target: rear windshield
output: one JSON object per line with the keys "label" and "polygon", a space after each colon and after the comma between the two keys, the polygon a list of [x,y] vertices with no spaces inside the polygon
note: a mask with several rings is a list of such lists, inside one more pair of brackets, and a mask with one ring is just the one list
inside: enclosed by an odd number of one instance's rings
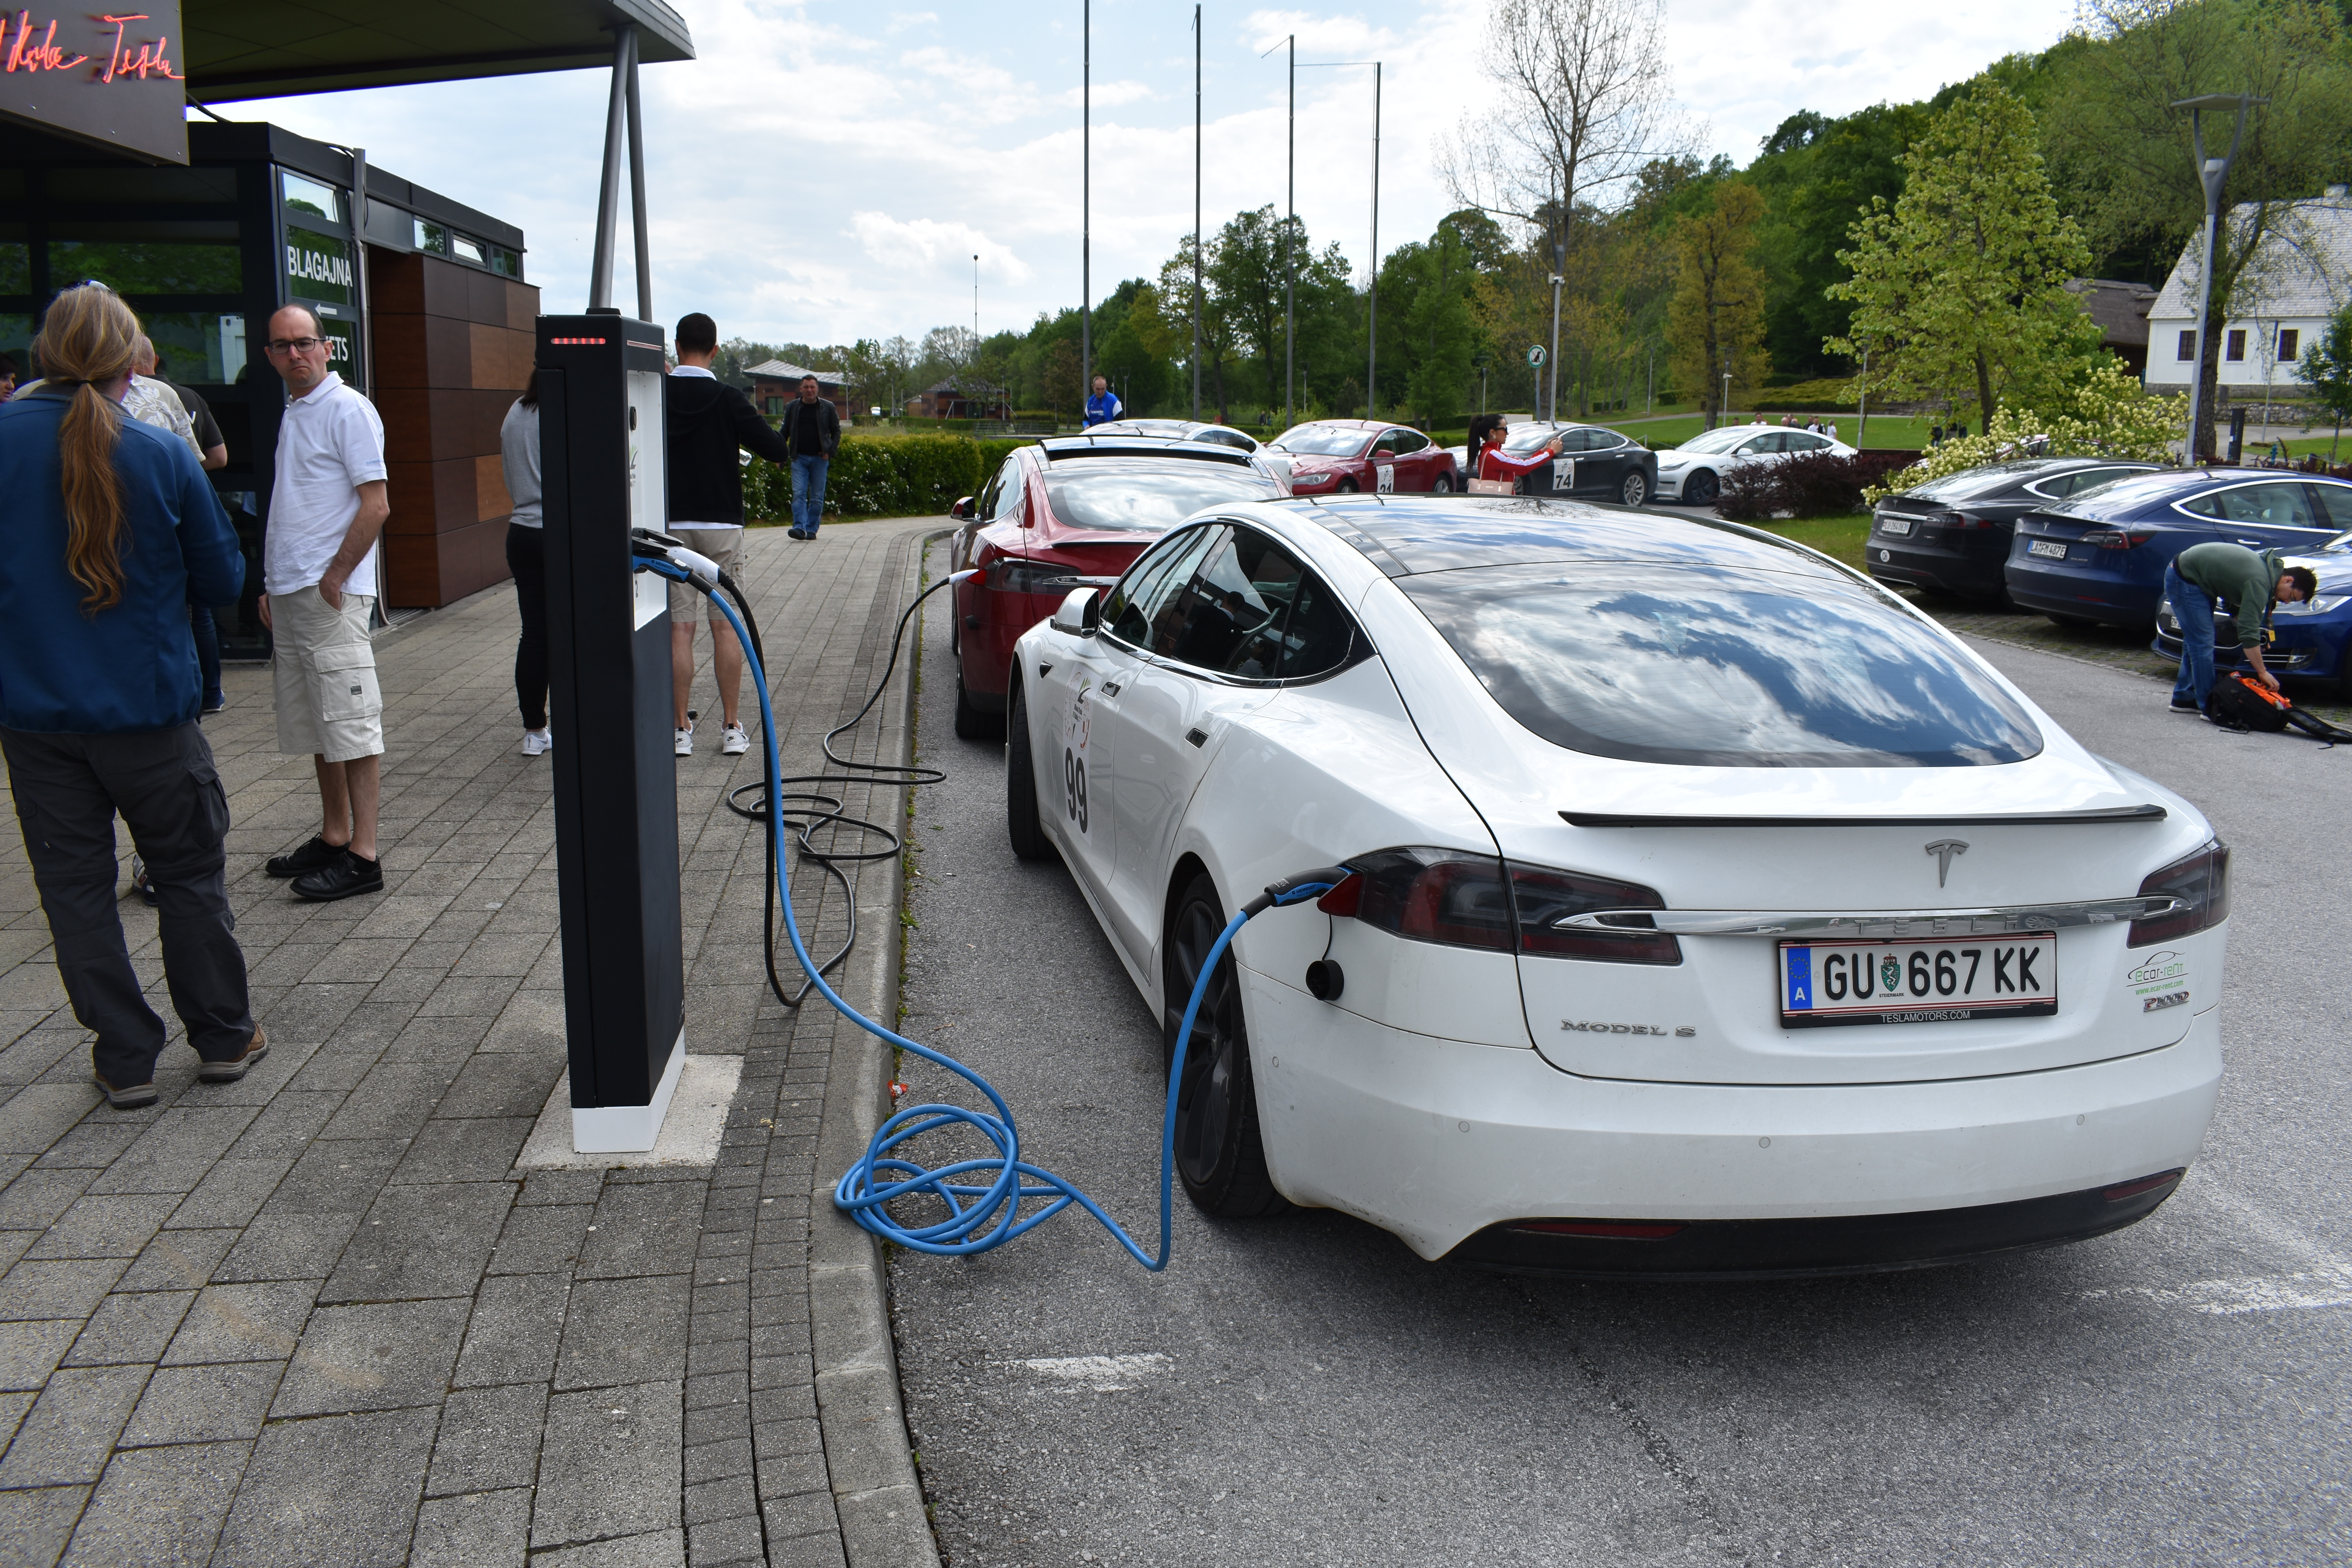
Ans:
{"label": "rear windshield", "polygon": [[1500,704],[1521,725],[1552,743],[1588,754],[1671,764],[1753,767],[1970,766],[2021,762],[2040,752],[2043,740],[2021,705],[1927,626],[1861,585],[1811,574],[1777,574],[1702,565],[1608,562],[1564,574],[1556,564],[1429,573],[1398,581]]}
{"label": "rear windshield", "polygon": [[1253,469],[1228,462],[1192,459],[1141,464],[1097,462],[1049,470],[1045,481],[1053,512],[1063,524],[1076,529],[1158,534],[1203,509],[1274,497],[1280,492],[1271,479]]}
{"label": "rear windshield", "polygon": [[1756,426],[1720,428],[1704,433],[1680,444],[1680,450],[1703,454],[1721,453],[1762,432],[1764,427]]}
{"label": "rear windshield", "polygon": [[1996,464],[1962,471],[1912,487],[1905,493],[1924,500],[1958,500],[1989,495],[2009,488],[2026,478],[2047,469],[2047,464],[2028,460]]}
{"label": "rear windshield", "polygon": [[1279,449],[1298,455],[1354,456],[1365,447],[1373,433],[1359,428],[1307,424],[1286,432],[1271,444]]}

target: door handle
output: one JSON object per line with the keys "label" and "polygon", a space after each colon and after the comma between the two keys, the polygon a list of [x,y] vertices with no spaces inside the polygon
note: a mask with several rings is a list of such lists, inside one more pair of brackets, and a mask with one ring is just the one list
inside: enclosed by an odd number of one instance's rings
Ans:
{"label": "door handle", "polygon": [[1194,727],[1187,731],[1185,740],[1196,749],[1203,747],[1208,737],[1206,731],[1200,728]]}
{"label": "door handle", "polygon": [[1115,697],[1119,693],[1120,687],[1118,682],[1106,680],[1102,688],[1108,695]]}

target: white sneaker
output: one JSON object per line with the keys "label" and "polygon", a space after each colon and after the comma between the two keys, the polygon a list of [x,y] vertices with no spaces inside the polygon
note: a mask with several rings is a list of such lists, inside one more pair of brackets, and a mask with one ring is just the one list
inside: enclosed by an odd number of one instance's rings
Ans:
{"label": "white sneaker", "polygon": [[690,757],[693,753],[693,724],[690,720],[687,725],[675,731],[675,754],[679,757]]}
{"label": "white sneaker", "polygon": [[548,729],[526,731],[522,744],[522,753],[527,756],[541,756],[552,749],[551,731]]}
{"label": "white sneaker", "polygon": [[750,750],[751,743],[745,728],[738,722],[724,725],[722,731],[722,753],[728,756],[737,756],[744,754]]}

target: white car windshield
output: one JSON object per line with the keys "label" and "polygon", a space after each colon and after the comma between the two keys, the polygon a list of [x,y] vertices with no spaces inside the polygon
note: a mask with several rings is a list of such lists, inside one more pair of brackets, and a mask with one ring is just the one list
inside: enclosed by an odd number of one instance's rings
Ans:
{"label": "white car windshield", "polygon": [[1723,453],[1760,433],[1762,426],[1728,426],[1704,433],[1680,444],[1679,450],[1703,454]]}
{"label": "white car windshield", "polygon": [[1324,425],[1306,425],[1290,429],[1270,444],[1277,449],[1303,456],[1355,457],[1365,447],[1374,434],[1362,429]]}
{"label": "white car windshield", "polygon": [[1867,588],[1815,574],[1770,573],[1681,562],[1596,562],[1564,574],[1556,563],[1426,572],[1398,582],[1510,716],[1544,741],[1587,754],[1670,764],[1729,767],[1939,767],[1991,765],[2022,761],[2042,752],[2043,739],[2021,706],[1935,631]]}

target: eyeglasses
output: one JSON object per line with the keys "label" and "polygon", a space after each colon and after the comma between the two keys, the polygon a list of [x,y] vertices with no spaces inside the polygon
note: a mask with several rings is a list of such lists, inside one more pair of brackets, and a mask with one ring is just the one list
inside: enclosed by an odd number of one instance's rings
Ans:
{"label": "eyeglasses", "polygon": [[306,336],[289,340],[268,340],[265,347],[272,354],[307,354],[316,352],[326,345],[330,340],[320,337]]}

